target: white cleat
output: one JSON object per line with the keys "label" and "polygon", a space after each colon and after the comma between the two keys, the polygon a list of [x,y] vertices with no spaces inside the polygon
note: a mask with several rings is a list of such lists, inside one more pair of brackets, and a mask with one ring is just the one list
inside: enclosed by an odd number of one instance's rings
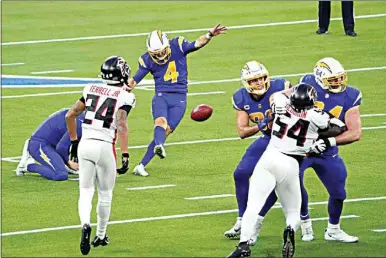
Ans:
{"label": "white cleat", "polygon": [[160,157],[162,159],[166,158],[166,153],[164,148],[163,145],[156,145],[154,149],[154,153]]}
{"label": "white cleat", "polygon": [[261,230],[262,224],[264,217],[261,217],[260,219],[259,217],[254,228],[254,230],[252,234],[251,238],[248,242],[249,245],[254,246],[256,244],[258,236],[259,236]]}
{"label": "white cleat", "polygon": [[145,177],[149,176],[149,175],[148,171],[147,173],[142,163],[138,165],[134,168],[133,173],[133,174]]}
{"label": "white cleat", "polygon": [[29,172],[27,170],[27,164],[30,158],[31,159],[33,158],[29,155],[28,150],[29,139],[28,138],[25,142],[23,149],[23,152],[20,160],[18,165],[16,169],[16,175],[19,176],[23,176],[25,172]]}
{"label": "white cleat", "polygon": [[241,232],[241,223],[242,217],[237,217],[236,223],[234,225],[231,229],[225,232],[224,231],[224,236],[230,239],[234,240],[239,239]]}
{"label": "white cleat", "polygon": [[308,242],[314,240],[314,234],[313,232],[311,219],[306,219],[308,220],[303,220],[301,221],[301,225],[302,241],[304,241]]}
{"label": "white cleat", "polygon": [[355,236],[351,236],[349,235],[341,229],[339,225],[333,225],[335,226],[334,228],[330,227],[327,228],[324,236],[325,240],[330,241],[336,241],[346,243],[354,243],[359,241],[359,238]]}

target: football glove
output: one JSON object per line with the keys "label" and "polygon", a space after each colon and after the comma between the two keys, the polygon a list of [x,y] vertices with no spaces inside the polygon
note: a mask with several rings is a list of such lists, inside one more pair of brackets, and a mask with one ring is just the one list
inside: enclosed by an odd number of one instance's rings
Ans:
{"label": "football glove", "polygon": [[268,124],[273,121],[273,118],[266,117],[258,123],[257,124],[258,127],[260,131],[264,131],[268,129]]}
{"label": "football glove", "polygon": [[117,169],[117,173],[121,175],[126,173],[129,169],[129,153],[122,153],[122,167]]}
{"label": "football glove", "polygon": [[332,146],[336,146],[336,141],[334,137],[329,137],[331,138],[324,139],[320,139],[315,142],[311,145],[310,153],[320,154],[325,151],[330,147]]}
{"label": "football glove", "polygon": [[272,111],[273,113],[278,115],[282,115],[286,114],[287,111],[285,106],[278,105],[274,103],[272,105]]}
{"label": "football glove", "polygon": [[80,140],[78,138],[77,140],[71,141],[70,150],[70,160],[76,163],[78,163],[78,145]]}

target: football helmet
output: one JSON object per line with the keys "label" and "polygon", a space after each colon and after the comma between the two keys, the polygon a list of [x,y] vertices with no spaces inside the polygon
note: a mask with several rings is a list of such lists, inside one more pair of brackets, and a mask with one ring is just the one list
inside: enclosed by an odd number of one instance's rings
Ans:
{"label": "football helmet", "polygon": [[243,85],[249,93],[258,95],[262,95],[268,90],[270,86],[270,82],[269,73],[267,69],[266,69],[264,65],[256,61],[248,61],[241,70],[241,80],[243,84]]}
{"label": "football helmet", "polygon": [[335,59],[331,57],[327,57],[318,61],[315,66],[313,71],[317,82],[322,88],[329,91],[333,93],[337,93],[341,92],[345,90],[347,85],[347,74],[344,68],[340,62]]}
{"label": "football helmet", "polygon": [[300,83],[294,87],[291,93],[290,100],[290,102],[292,106],[295,110],[299,112],[313,108],[314,105],[317,98],[317,93],[316,91],[311,85],[303,83]]}
{"label": "football helmet", "polygon": [[131,74],[131,70],[129,66],[125,60],[121,57],[117,56],[109,56],[104,62],[101,66],[101,76],[104,81],[108,84],[127,84],[129,78]]}
{"label": "football helmet", "polygon": [[159,30],[155,30],[150,33],[147,39],[147,46],[148,52],[153,61],[160,65],[164,64],[170,59],[171,53],[170,45],[169,40],[166,34],[166,33],[163,32]]}

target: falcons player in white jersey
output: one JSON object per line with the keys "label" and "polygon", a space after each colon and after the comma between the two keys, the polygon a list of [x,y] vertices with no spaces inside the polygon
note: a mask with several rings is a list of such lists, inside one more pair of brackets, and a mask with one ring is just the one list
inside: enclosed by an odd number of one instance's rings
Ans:
{"label": "falcons player in white jersey", "polygon": [[317,97],[315,89],[309,85],[303,83],[295,86],[292,90],[275,94],[273,98],[272,110],[275,115],[272,127],[272,136],[270,141],[266,150],[255,167],[250,183],[248,203],[246,211],[242,219],[240,242],[238,248],[227,257],[249,257],[251,253],[248,242],[251,237],[256,220],[259,212],[263,206],[269,194],[270,194],[274,188],[278,196],[286,217],[286,227],[283,235],[284,239],[284,243],[282,251],[284,257],[292,257],[295,249],[294,233],[298,228],[300,224],[301,190],[300,191],[299,170],[300,164],[307,154],[315,148],[314,143],[319,136],[318,131],[328,129],[330,122],[330,115],[313,107]]}
{"label": "falcons player in white jersey", "polygon": [[[106,84],[89,85],[84,88],[83,95],[67,113],[66,118],[68,132],[72,142],[70,154],[71,159],[77,161],[79,156],[79,184],[80,192],[78,208],[82,229],[82,234],[80,246],[81,254],[86,255],[90,250],[90,237],[91,233],[90,216],[94,191],[94,181],[98,188],[97,225],[97,233],[92,243],[94,247],[107,245],[110,241],[106,234],[107,224],[110,216],[112,196],[116,177],[116,173],[123,174],[127,172],[129,163],[128,142],[128,131],[126,120],[129,112],[135,105],[135,95],[124,90],[121,87],[126,84],[130,76],[130,68],[122,57],[111,56],[101,65],[101,76]],[[80,143],[76,131],[76,117],[86,109],[85,117],[82,127],[82,137]],[[122,168],[116,169],[116,161],[115,141],[117,133],[122,155]]]}

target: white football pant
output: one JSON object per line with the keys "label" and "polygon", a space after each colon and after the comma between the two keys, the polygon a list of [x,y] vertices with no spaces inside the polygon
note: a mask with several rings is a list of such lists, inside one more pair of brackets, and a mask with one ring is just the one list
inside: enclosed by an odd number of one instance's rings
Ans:
{"label": "white football pant", "polygon": [[297,160],[280,152],[272,147],[268,147],[256,165],[250,181],[248,201],[246,210],[242,218],[240,242],[249,241],[253,233],[254,226],[257,220],[259,213],[272,190],[275,189],[277,195],[284,211],[286,218],[286,225],[291,227],[296,231],[300,224],[301,194],[299,176],[299,164]]}
{"label": "white football pant", "polygon": [[87,139],[81,139],[78,149],[79,167],[79,181],[80,193],[78,205],[78,209],[81,223],[82,226],[86,223],[90,224],[90,218],[92,207],[92,201],[95,189],[94,188],[94,183],[96,183],[98,190],[97,221],[97,235],[101,240],[105,237],[107,225],[110,215],[113,192],[116,176],[116,167],[115,146],[111,143],[97,140]]}

